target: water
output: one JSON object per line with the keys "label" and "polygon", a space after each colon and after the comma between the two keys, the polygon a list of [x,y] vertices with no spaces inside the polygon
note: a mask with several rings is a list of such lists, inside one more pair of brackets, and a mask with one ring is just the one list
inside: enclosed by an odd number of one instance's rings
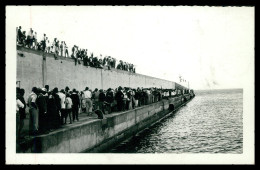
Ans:
{"label": "water", "polygon": [[108,151],[108,153],[243,153],[243,93],[242,89],[234,89],[232,90],[196,91],[196,96],[190,102],[174,113],[140,133]]}

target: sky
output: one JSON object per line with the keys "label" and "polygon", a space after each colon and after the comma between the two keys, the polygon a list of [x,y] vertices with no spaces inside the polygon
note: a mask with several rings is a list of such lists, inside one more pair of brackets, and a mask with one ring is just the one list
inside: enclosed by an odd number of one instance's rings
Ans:
{"label": "sky", "polygon": [[[252,76],[254,72],[254,7],[188,7],[180,6],[176,7],[156,6],[72,6],[13,6],[8,8],[9,12],[14,14],[12,22],[14,33],[15,27],[22,26],[22,30],[28,32],[31,27],[38,35],[38,40],[42,38],[44,32],[52,42],[55,37],[61,41],[65,41],[69,48],[69,53],[71,53],[71,47],[75,45],[85,49],[97,56],[110,56],[136,65],[136,72],[142,74],[151,76],[176,82],[194,89],[210,89],[243,88]],[[180,83],[179,76],[186,80],[186,83]]]}

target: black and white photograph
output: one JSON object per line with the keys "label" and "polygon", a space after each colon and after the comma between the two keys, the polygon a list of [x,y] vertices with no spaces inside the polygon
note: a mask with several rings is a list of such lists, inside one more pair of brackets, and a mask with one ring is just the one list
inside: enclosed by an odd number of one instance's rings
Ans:
{"label": "black and white photograph", "polygon": [[255,164],[255,119],[254,115],[255,103],[254,93],[255,87],[255,8],[248,6],[103,6],[11,6],[6,6],[6,135],[6,164]]}

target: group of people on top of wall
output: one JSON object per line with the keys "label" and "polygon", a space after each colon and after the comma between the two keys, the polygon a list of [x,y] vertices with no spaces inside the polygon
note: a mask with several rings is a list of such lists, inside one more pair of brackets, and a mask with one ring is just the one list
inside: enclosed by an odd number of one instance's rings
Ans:
{"label": "group of people on top of wall", "polygon": [[50,132],[68,123],[71,124],[76,121],[79,121],[79,113],[86,113],[86,115],[91,116],[95,112],[99,117],[105,114],[110,114],[113,112],[130,110],[138,107],[160,101],[163,98],[184,94],[189,92],[188,91],[184,91],[168,89],[154,88],[139,88],[119,87],[115,89],[109,88],[106,90],[95,88],[93,91],[87,87],[81,91],[76,90],[75,88],[71,90],[68,86],[60,90],[56,87],[50,90],[48,84],[43,88],[33,87],[31,92],[26,101],[24,98],[25,90],[17,87],[16,91],[17,131],[17,138],[20,139],[25,138],[21,134],[24,124],[24,120],[26,117],[26,107],[28,107],[29,117],[29,135],[36,135]]}
{"label": "group of people on top of wall", "polygon": [[26,35],[26,31],[22,31],[22,27],[20,26],[16,28],[17,36],[17,45],[23,46],[29,48],[43,51],[47,53],[51,53],[55,54],[55,59],[58,59],[58,56],[65,57],[70,57],[74,59],[75,61],[75,65],[79,64],[83,64],[83,65],[97,68],[101,68],[106,67],[109,69],[114,68],[118,69],[135,73],[136,71],[135,67],[133,64],[119,60],[119,63],[115,63],[118,61],[116,59],[110,56],[106,56],[103,58],[101,54],[98,58],[98,56],[94,56],[93,52],[89,55],[87,49],[81,48],[75,45],[72,48],[71,55],[69,55],[68,47],[65,41],[61,41],[56,38],[55,37],[53,41],[51,44],[51,40],[45,35],[47,34],[43,34],[43,36],[38,38],[37,32],[35,32],[31,27],[27,34]]}

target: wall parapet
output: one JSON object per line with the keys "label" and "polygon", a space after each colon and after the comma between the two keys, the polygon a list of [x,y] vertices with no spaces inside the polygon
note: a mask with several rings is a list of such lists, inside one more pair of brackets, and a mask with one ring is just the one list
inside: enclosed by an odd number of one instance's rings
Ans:
{"label": "wall parapet", "polygon": [[56,61],[53,54],[44,54],[46,56],[44,60],[43,52],[38,50],[30,49],[23,47],[17,46],[17,75],[16,77],[17,81],[20,81],[20,87],[25,89],[25,97],[27,97],[31,91],[32,87],[44,87],[47,83],[50,87],[50,89],[57,87],[60,89],[64,88],[67,86],[71,88],[71,89],[75,88],[80,91],[85,89],[87,86],[92,89],[96,88],[100,89],[117,88],[118,86],[135,88],[140,87],[147,88],[154,87],[168,89],[175,89],[175,82],[140,74],[121,70],[115,69],[108,70],[107,68],[102,69],[98,68],[84,66],[83,64],[74,65],[74,59],[70,58],[60,57]]}

